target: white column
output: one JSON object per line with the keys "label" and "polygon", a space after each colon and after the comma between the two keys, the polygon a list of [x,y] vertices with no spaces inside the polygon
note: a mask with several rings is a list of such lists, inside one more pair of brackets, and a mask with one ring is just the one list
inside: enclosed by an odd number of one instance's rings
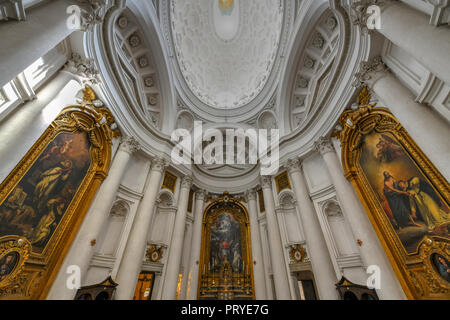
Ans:
{"label": "white column", "polygon": [[272,190],[272,180],[270,176],[261,176],[261,185],[263,192],[264,201],[268,231],[270,252],[272,268],[274,278],[276,297],[277,300],[289,300],[291,299],[288,275],[286,269],[282,243],[278,223],[275,214],[275,205]]}
{"label": "white column", "polygon": [[357,79],[371,88],[398,120],[417,144],[424,152],[446,179],[450,181],[450,166],[448,165],[450,157],[450,145],[448,138],[450,135],[450,127],[446,121],[430,108],[416,102],[412,93],[405,87],[387,69],[379,56],[371,61],[361,65],[361,71],[356,74]]}
{"label": "white column", "polygon": [[121,181],[123,177],[132,153],[140,149],[139,143],[132,137],[126,137],[123,140],[114,158],[107,177],[103,182],[82,224],[74,242],[73,242],[61,268],[60,269],[47,299],[67,300],[73,299],[77,289],[68,289],[66,285],[67,276],[66,271],[68,266],[73,265],[80,266],[82,280],[86,276],[90,262],[95,251],[95,242],[102,229],[107,223],[110,211],[115,199]]}
{"label": "white column", "polygon": [[203,221],[203,212],[207,193],[203,190],[200,190],[195,193],[195,207],[193,228],[192,232],[191,255],[189,266],[188,280],[187,287],[186,298],[190,300],[197,300],[199,273],[199,268],[201,244],[201,240]]}
{"label": "white column", "polygon": [[258,220],[257,219],[257,209],[256,194],[256,190],[252,189],[247,192],[247,197],[249,209],[249,219],[250,225],[251,241],[253,264],[254,283],[255,289],[255,300],[266,300],[266,293],[265,272],[264,267],[260,233]]}
{"label": "white column", "polygon": [[[395,44],[410,54],[439,78],[450,85],[450,65],[449,61],[450,53],[450,29],[444,26],[438,28],[429,24],[429,18],[426,14],[412,8],[400,1],[382,1],[381,10],[381,27],[378,31]],[[367,17],[359,15],[362,27],[366,29]],[[367,1],[362,7],[360,12],[365,14],[370,1]]]}
{"label": "white column", "polygon": [[[189,285],[190,273],[189,275],[190,269],[191,251],[192,251],[191,244],[192,246],[193,228],[193,219],[189,225],[189,219],[187,219],[186,227],[185,236],[183,244],[182,255],[181,265],[183,266],[182,271],[183,272],[181,285],[180,292],[178,296],[178,300],[187,300],[187,286]],[[187,218],[191,218],[188,216],[187,214]]]}
{"label": "white column", "polygon": [[296,197],[303,227],[305,234],[307,246],[309,253],[312,267],[319,294],[320,299],[325,300],[338,300],[338,294],[335,285],[338,281],[333,265],[317,215],[309,195],[308,189],[302,171],[300,162],[297,158],[293,160],[289,160],[286,166],[289,172]]}
{"label": "white column", "polygon": [[178,208],[175,219],[175,223],[170,246],[169,247],[169,257],[168,257],[164,289],[162,296],[162,300],[174,300],[176,296],[177,285],[180,268],[180,264],[182,253],[187,209],[189,197],[189,193],[192,183],[192,178],[189,176],[185,176],[181,184],[180,196],[178,204]]}
{"label": "white column", "polygon": [[334,186],[339,200],[342,206],[344,215],[351,227],[354,235],[359,242],[359,247],[361,256],[366,266],[375,265],[379,267],[381,272],[381,289],[376,291],[382,300],[389,299],[397,300],[401,299],[405,299],[405,296],[391,266],[369,219],[350,182],[345,178],[344,173],[336,153],[331,143],[328,139],[322,138],[316,142],[316,149],[319,151],[323,158]]}
{"label": "white column", "polygon": [[133,297],[139,274],[141,270],[145,252],[150,224],[153,214],[156,200],[160,187],[162,176],[166,163],[161,157],[153,159],[149,175],[147,179],[146,188],[135,217],[120,264],[116,281],[118,284],[117,291],[115,295],[115,300],[131,300]]}

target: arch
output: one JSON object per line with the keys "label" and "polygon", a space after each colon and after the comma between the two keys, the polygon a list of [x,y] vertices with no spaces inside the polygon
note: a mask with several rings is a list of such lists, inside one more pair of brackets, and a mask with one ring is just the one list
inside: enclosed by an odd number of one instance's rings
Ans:
{"label": "arch", "polygon": [[161,190],[157,197],[159,205],[159,206],[164,207],[171,207],[175,205],[175,199],[173,194],[171,191],[164,189],[165,190]]}
{"label": "arch", "polygon": [[[144,149],[155,151],[155,144],[150,145],[144,141],[157,141],[162,146],[170,141],[168,135],[175,126],[175,93],[169,70],[168,53],[162,44],[164,40],[158,29],[158,19],[156,11],[151,2],[145,1],[128,1],[125,7],[125,2],[119,2],[109,8],[105,15],[104,21],[100,28],[96,27],[96,32],[88,33],[85,38],[85,47],[89,56],[95,59],[103,77],[109,85],[99,84],[123,130],[130,135],[149,138],[142,138]],[[126,40],[120,42],[126,50],[118,49],[117,32],[121,25],[127,28],[129,24],[136,27],[136,33],[128,34]],[[139,43],[138,48],[146,48],[147,63],[143,60],[145,68],[137,68],[140,59],[139,50],[135,50],[136,56],[128,49]],[[124,63],[122,58],[127,56],[127,50],[132,63]],[[132,18],[125,20],[120,18],[125,14]],[[137,94],[125,88],[132,87]],[[139,70],[133,71],[133,66]],[[155,120],[158,114],[160,119]],[[156,76],[152,79],[147,77]]]}
{"label": "arch", "polygon": [[342,35],[338,20],[333,11],[328,7],[328,3],[317,1],[317,4],[310,6],[311,16],[306,18],[308,25],[302,24],[296,35],[294,45],[291,50],[291,56],[289,59],[292,63],[286,71],[282,84],[282,91],[280,106],[280,121],[283,121],[283,126],[286,134],[299,128],[306,121],[310,119],[320,101],[325,98],[324,94],[337,70],[334,61],[338,56],[339,50],[342,50]]}
{"label": "arch", "polygon": [[341,207],[339,203],[336,199],[329,199],[322,204],[322,209],[326,216],[337,216],[342,215],[342,211]]}
{"label": "arch", "polygon": [[117,199],[113,204],[110,211],[110,215],[113,216],[119,216],[123,217],[127,216],[127,215],[130,210],[130,206],[128,202],[124,200],[120,199]]}
{"label": "arch", "polygon": [[284,209],[290,209],[295,208],[296,200],[295,201],[295,196],[292,190],[284,189],[286,190],[282,190],[278,196],[280,206]]}
{"label": "arch", "polygon": [[279,125],[278,124],[278,120],[275,114],[272,110],[266,110],[259,115],[257,122],[258,128],[263,129],[278,129]]}

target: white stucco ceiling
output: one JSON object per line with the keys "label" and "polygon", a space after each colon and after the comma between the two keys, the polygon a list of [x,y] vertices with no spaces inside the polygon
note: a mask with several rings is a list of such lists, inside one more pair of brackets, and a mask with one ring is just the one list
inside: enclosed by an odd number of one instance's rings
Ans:
{"label": "white stucco ceiling", "polygon": [[264,87],[272,69],[277,53],[283,21],[283,5],[281,0],[234,0],[233,9],[225,14],[220,11],[219,0],[171,0],[171,23],[175,46],[176,56],[184,79],[192,92],[204,103],[214,108],[225,109],[237,108],[245,105],[252,101]]}

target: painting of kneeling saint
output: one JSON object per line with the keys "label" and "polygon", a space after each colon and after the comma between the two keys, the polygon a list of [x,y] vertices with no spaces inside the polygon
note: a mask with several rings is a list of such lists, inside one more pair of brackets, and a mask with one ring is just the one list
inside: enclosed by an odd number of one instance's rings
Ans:
{"label": "painting of kneeling saint", "polygon": [[0,260],[0,282],[1,282],[7,279],[9,275],[13,272],[16,266],[19,259],[19,255],[17,252],[13,251],[14,252],[10,252],[2,257]]}
{"label": "painting of kneeling saint", "polygon": [[448,203],[436,190],[428,179],[424,176],[419,168],[391,133],[378,133],[374,132],[366,136],[362,148],[360,163],[365,175],[376,194],[389,220],[408,254],[417,253],[418,246],[425,236],[437,236],[450,239],[450,208]]}
{"label": "painting of kneeling saint", "polygon": [[0,206],[0,236],[11,235],[25,236],[31,243],[35,252],[42,252],[59,224],[85,176],[90,165],[89,144],[87,134],[83,131],[73,133],[61,133],[54,138]]}

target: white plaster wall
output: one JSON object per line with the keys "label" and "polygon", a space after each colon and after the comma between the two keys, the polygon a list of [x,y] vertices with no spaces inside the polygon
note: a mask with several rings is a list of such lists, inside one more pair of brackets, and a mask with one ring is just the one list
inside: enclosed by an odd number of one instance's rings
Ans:
{"label": "white plaster wall", "polygon": [[305,177],[310,193],[313,193],[321,190],[332,184],[329,176],[324,162],[320,155],[315,153],[308,157],[303,161],[303,165]]}
{"label": "white plaster wall", "polygon": [[121,184],[125,187],[135,192],[144,193],[144,187],[146,180],[146,174],[142,173],[147,172],[148,168],[148,159],[142,156],[136,155],[130,159],[128,164],[126,173]]}

